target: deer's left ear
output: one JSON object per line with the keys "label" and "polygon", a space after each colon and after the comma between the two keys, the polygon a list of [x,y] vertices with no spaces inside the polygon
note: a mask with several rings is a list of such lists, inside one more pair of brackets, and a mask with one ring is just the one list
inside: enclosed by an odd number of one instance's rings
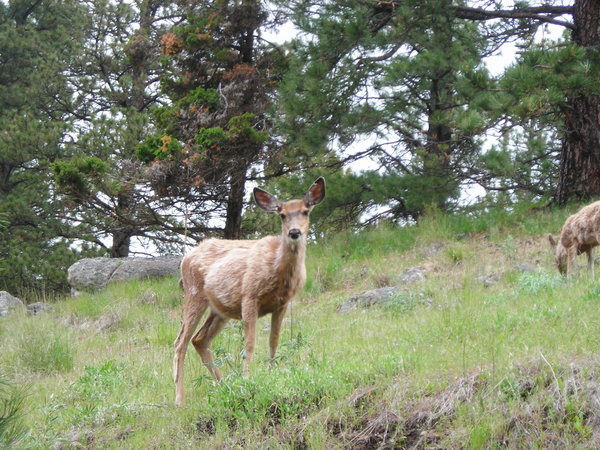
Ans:
{"label": "deer's left ear", "polygon": [[282,208],[282,203],[274,196],[266,191],[259,188],[254,188],[253,194],[255,199],[258,206],[265,210],[269,212],[277,212]]}
{"label": "deer's left ear", "polygon": [[312,207],[320,203],[324,199],[325,195],[325,182],[323,177],[319,177],[313,184],[309,189],[303,200],[307,206]]}

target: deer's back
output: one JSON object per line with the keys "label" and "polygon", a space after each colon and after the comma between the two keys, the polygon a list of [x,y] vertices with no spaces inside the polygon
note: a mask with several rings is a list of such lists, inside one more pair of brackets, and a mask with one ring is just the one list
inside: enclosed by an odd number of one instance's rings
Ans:
{"label": "deer's back", "polygon": [[600,235],[600,200],[583,208],[579,211],[568,218],[565,223],[562,230],[560,239],[563,246],[567,248],[577,245],[579,252],[584,251],[599,244],[598,238]]}

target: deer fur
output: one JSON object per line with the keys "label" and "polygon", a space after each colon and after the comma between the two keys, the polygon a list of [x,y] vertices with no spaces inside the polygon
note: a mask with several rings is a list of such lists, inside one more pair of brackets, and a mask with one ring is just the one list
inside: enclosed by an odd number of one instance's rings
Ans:
{"label": "deer fur", "polygon": [[[182,283],[184,291],[183,317],[181,330],[176,340],[173,373],[176,386],[176,403],[180,405],[184,403],[183,377],[185,356],[190,339],[210,373],[219,381],[222,377],[219,368],[215,366],[210,347],[211,342],[222,329],[229,319],[242,320],[244,324],[245,344],[245,356],[243,364],[243,375],[247,377],[256,341],[256,320],[260,317],[271,313],[270,354],[272,364],[277,349],[282,321],[289,303],[305,282],[306,276],[305,261],[306,241],[309,225],[309,214],[313,207],[321,202],[325,195],[325,183],[323,178],[318,178],[303,199],[281,202],[267,192],[255,187],[254,197],[258,205],[266,211],[279,214],[282,220],[282,233],[278,236],[270,236],[257,240],[232,240],[208,239],[202,242],[182,259],[181,266]],[[196,334],[192,337],[202,316],[208,308],[210,313],[204,324]]]}
{"label": "deer fur", "polygon": [[558,270],[563,275],[570,276],[572,272],[572,266],[576,255],[583,253],[587,255],[588,268],[594,280],[594,266],[592,252],[594,247],[600,245],[600,201],[596,202],[584,207],[576,213],[568,217],[563,226],[557,242],[551,235],[548,236],[550,243],[554,250],[555,258]]}

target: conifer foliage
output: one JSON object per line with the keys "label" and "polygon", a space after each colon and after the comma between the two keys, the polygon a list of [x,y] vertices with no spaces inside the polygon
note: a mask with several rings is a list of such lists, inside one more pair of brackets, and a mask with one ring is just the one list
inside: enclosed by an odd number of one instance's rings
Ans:
{"label": "conifer foliage", "polygon": [[0,290],[10,289],[16,295],[33,287],[50,290],[64,288],[66,281],[66,268],[77,258],[70,248],[70,233],[59,212],[63,208],[55,193],[50,168],[54,161],[64,155],[64,146],[71,130],[68,111],[73,101],[73,88],[69,85],[66,73],[79,50],[86,18],[82,5],[75,1],[21,1],[0,2],[0,135],[2,144],[0,148]]}
{"label": "conifer foliage", "polygon": [[277,79],[278,53],[260,39],[261,32],[268,24],[269,17],[261,2],[253,0],[229,1],[220,0],[213,2],[196,2],[186,10],[185,21],[161,37],[164,73],[161,82],[163,92],[169,96],[170,104],[154,111],[159,133],[143,142],[137,149],[138,158],[150,165],[149,172],[152,185],[160,195],[191,199],[187,205],[197,208],[190,212],[191,220],[205,220],[210,213],[224,219],[223,237],[239,239],[246,181],[255,176],[253,169],[258,168],[269,156],[269,126],[266,114]]}

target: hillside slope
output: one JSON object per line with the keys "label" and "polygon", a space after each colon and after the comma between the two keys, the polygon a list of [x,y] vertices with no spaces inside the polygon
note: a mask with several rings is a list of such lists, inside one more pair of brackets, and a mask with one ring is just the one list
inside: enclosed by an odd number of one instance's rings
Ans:
{"label": "hillside slope", "polygon": [[[267,362],[269,319],[260,319],[256,358],[249,379],[241,379],[242,327],[232,321],[212,346],[226,379],[215,385],[191,347],[186,362],[187,406],[175,408],[171,366],[174,340],[179,328],[181,297],[176,278],[115,285],[100,293],[56,302],[51,315],[0,318],[0,372],[5,379],[29,390],[21,423],[30,430],[13,446],[52,448],[234,448],[314,448],[491,447],[499,445],[517,447],[599,447],[600,419],[598,342],[600,335],[600,284],[591,281],[582,267],[571,281],[561,278],[555,269],[545,233],[557,233],[570,210],[497,212],[452,217],[431,213],[415,226],[400,228],[382,226],[359,234],[348,233],[308,246],[308,283],[286,319],[276,369],[269,371]],[[405,286],[387,305],[341,313],[337,309],[349,296],[372,288],[397,284],[405,268],[421,267],[427,278]]]}

